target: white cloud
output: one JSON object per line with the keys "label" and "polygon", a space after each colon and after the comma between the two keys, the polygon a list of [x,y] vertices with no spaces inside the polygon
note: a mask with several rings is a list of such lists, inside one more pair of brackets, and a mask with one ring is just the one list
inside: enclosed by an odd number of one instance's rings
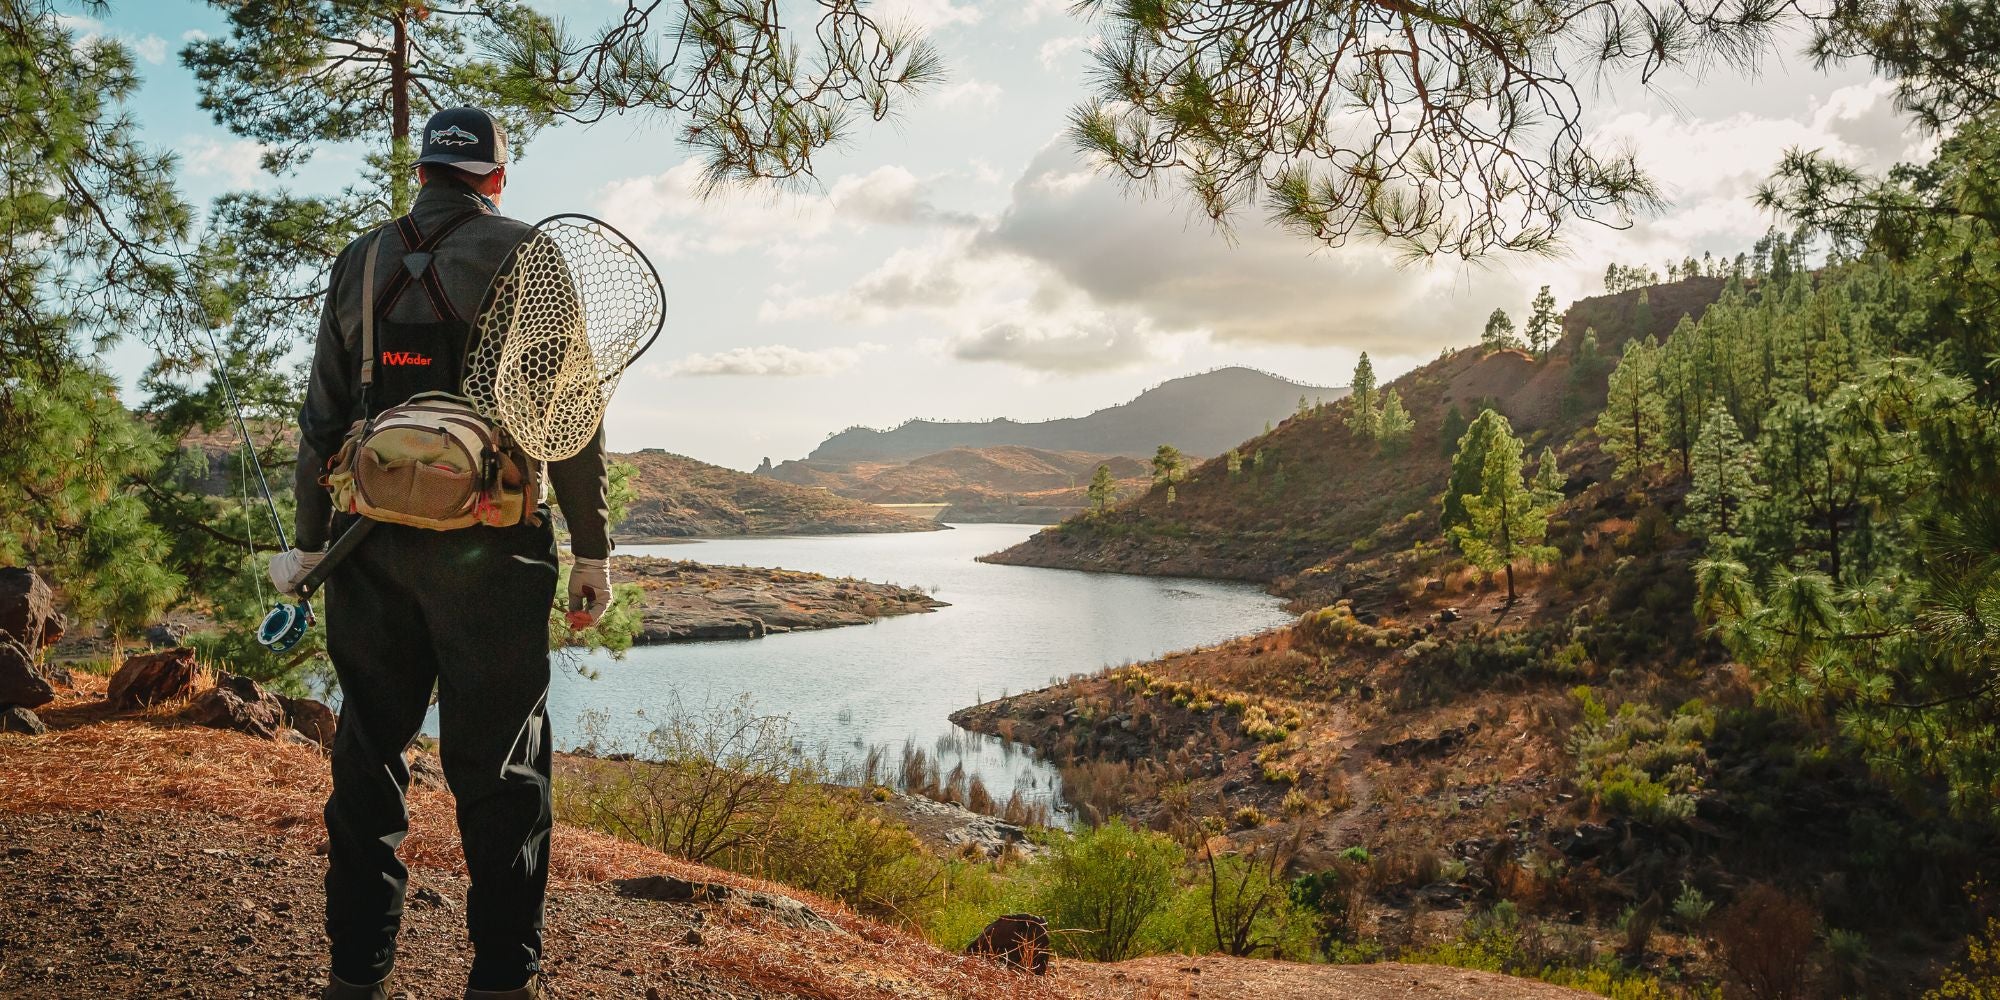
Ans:
{"label": "white cloud", "polygon": [[869,15],[884,25],[907,25],[928,30],[935,30],[961,24],[968,25],[980,23],[984,13],[972,3],[949,0],[881,0],[869,8]]}
{"label": "white cloud", "polygon": [[838,227],[853,231],[870,225],[963,226],[977,222],[974,217],[940,208],[927,198],[924,181],[901,166],[884,165],[865,173],[836,178],[823,193],[727,187],[703,196],[701,163],[691,158],[659,174],[622,179],[604,187],[595,198],[599,211],[620,218],[645,249],[669,260],[689,254],[728,254],[751,250],[785,261],[832,251],[818,242]]}
{"label": "white cloud", "polygon": [[999,85],[974,79],[946,86],[937,93],[935,100],[940,107],[954,107],[962,105],[990,108],[996,107],[1004,91]]}
{"label": "white cloud", "polygon": [[1041,44],[1037,57],[1044,70],[1053,70],[1071,53],[1094,50],[1099,43],[1098,37],[1090,35],[1073,35],[1051,38]]}
{"label": "white cloud", "polygon": [[199,29],[189,29],[180,36],[180,41],[185,44],[188,43],[195,43],[208,40],[210,36],[205,32]]}
{"label": "white cloud", "polygon": [[127,43],[138,57],[150,64],[159,65],[164,64],[167,53],[167,41],[156,34],[148,34],[136,39],[128,39]]}
{"label": "white cloud", "polygon": [[696,353],[665,366],[652,366],[648,373],[666,376],[801,376],[834,374],[854,367],[865,354],[883,350],[882,345],[864,342],[855,346],[806,350],[781,344],[739,347],[713,354]]}
{"label": "white cloud", "polygon": [[1075,0],[1026,0],[1020,7],[1020,20],[1030,24],[1038,23],[1045,18],[1067,16]]}
{"label": "white cloud", "polygon": [[995,323],[950,343],[950,351],[957,360],[1006,363],[1038,372],[1073,375],[1115,370],[1159,359],[1160,348],[1154,332],[1144,320],[1092,311],[1079,314],[1036,317]]}
{"label": "white cloud", "polygon": [[183,165],[189,175],[199,177],[222,177],[234,188],[257,187],[271,179],[261,168],[262,144],[251,140],[219,141],[215,139],[187,137],[179,143]]}

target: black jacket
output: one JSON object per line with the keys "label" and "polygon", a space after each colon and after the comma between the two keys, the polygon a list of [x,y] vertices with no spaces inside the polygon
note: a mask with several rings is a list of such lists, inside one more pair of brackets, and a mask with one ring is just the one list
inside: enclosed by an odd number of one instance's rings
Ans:
{"label": "black jacket", "polygon": [[[315,349],[307,395],[299,417],[301,440],[295,483],[297,503],[296,545],[305,551],[323,549],[330,535],[331,496],[317,481],[359,414],[360,341],[362,308],[361,261],[373,230],[346,246],[333,265]],[[489,212],[457,228],[437,250],[435,266],[450,303],[463,316],[476,317],[492,278],[507,256],[533,229],[528,224]],[[601,428],[595,440],[576,456],[549,465],[548,479],[571,534],[571,550],[579,557],[604,558],[609,552],[606,462]],[[451,179],[439,177],[424,186],[411,208],[419,228],[426,232],[471,209],[484,209],[475,192]],[[389,317],[417,321],[429,316],[429,305],[421,293],[403,295]],[[396,268],[378,266],[378,295]]]}

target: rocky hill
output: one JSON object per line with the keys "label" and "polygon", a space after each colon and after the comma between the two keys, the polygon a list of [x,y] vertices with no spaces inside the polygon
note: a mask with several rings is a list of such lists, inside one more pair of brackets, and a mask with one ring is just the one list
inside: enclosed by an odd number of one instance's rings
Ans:
{"label": "rocky hill", "polygon": [[1108,467],[1125,495],[1143,491],[1151,475],[1147,462],[1127,456],[1055,451],[1008,445],[978,448],[956,448],[903,462],[855,462],[820,459],[789,460],[762,474],[792,483],[821,487],[843,496],[878,503],[951,503],[948,520],[967,522],[1053,523],[1082,511],[1087,504],[1086,487],[1100,465]]}
{"label": "rocky hill", "polygon": [[617,533],[623,542],[694,537],[737,535],[820,534],[941,530],[942,526],[933,520],[877,507],[868,502],[841,497],[826,490],[739,472],[656,449],[612,456],[615,460],[631,464],[636,470],[630,481],[636,497]]}
{"label": "rocky hill", "polygon": [[[1445,487],[1451,446],[1439,438],[1446,415],[1455,406],[1467,420],[1488,404],[1505,413],[1531,445],[1554,439],[1592,419],[1604,403],[1605,379],[1624,342],[1637,334],[1638,290],[1578,300],[1566,313],[1563,337],[1545,360],[1514,351],[1459,350],[1392,381],[1416,425],[1402,452],[1385,456],[1347,430],[1344,407],[1330,406],[1286,419],[1270,432],[1222,446],[1216,455],[1235,447],[1244,465],[1234,476],[1220,456],[1193,468],[1170,505],[1165,489],[1147,490],[1101,518],[1075,518],[991,557],[990,561],[1019,565],[1268,581],[1309,567],[1420,507]],[[1685,314],[1697,317],[1722,293],[1720,279],[1695,278],[1651,288],[1646,332],[1664,337]],[[1580,371],[1575,353],[1589,330],[1595,331],[1597,358]]]}
{"label": "rocky hill", "polygon": [[1330,401],[1344,396],[1346,389],[1307,385],[1248,368],[1231,367],[1176,379],[1155,386],[1129,402],[1093,412],[1086,416],[1025,423],[1003,418],[985,422],[911,421],[888,431],[854,427],[831,436],[812,452],[808,459],[831,462],[904,462],[951,449],[1010,445],[1049,450],[1148,458],[1160,444],[1171,444],[1194,456],[1219,454],[1242,439],[1296,411],[1300,397]]}
{"label": "rocky hill", "polygon": [[[44,712],[50,731],[40,736],[0,732],[0,887],[10,918],[0,922],[0,996],[27,998],[163,995],[196,997],[313,996],[325,985],[323,938],[324,834],[319,815],[330,782],[325,754],[289,729],[278,740],[185,724],[179,701],[120,711],[103,699],[103,678],[80,674]],[[1337,996],[1376,1000],[1422,995],[1477,1000],[1561,1000],[1586,994],[1488,973],[1437,967],[1301,965],[1219,957],[1148,959],[1110,965],[1056,958],[1043,978],[938,949],[911,931],[868,918],[826,897],[686,862],[632,843],[558,822],[553,833],[544,973],[552,995],[640,1000],[788,1000],[810,996],[855,1000],[1081,1000],[1208,996],[1214,986],[1260,996]],[[410,789],[411,833],[399,852],[410,868],[411,890],[394,977],[401,996],[434,995],[465,980],[470,958],[463,929],[466,890],[452,797],[431,763]]]}

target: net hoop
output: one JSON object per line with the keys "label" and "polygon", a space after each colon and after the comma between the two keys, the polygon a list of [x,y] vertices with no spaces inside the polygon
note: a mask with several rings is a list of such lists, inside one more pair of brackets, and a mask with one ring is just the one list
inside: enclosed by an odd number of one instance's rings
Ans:
{"label": "net hoop", "polygon": [[580,452],[594,437],[623,372],[656,341],[664,327],[666,295],[656,268],[627,236],[604,221],[578,213],[560,213],[544,219],[510,253],[488,291],[479,317],[474,323],[462,392],[480,413],[499,424],[529,456],[540,461],[559,461]]}

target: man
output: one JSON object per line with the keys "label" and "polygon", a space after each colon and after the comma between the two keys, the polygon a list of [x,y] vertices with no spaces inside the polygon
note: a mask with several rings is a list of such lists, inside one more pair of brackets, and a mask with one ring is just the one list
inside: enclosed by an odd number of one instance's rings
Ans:
{"label": "man", "polygon": [[[405,752],[417,735],[436,684],[443,768],[455,802],[470,884],[466,924],[475,950],[466,998],[537,998],[551,818],[548,621],[559,573],[555,534],[545,507],[537,517],[509,527],[480,526],[440,531],[383,522],[332,571],[325,587],[327,644],[341,686],[342,708],[332,755],[333,790],[325,810],[329,844],[326,925],[332,955],[327,1000],[386,998],[408,875],[395,853],[407,830]],[[425,126],[418,170],[423,185],[408,217],[366,234],[343,251],[333,267],[301,422],[296,549],[273,559],[270,576],[281,591],[293,592],[320,561],[330,536],[355,518],[335,512],[319,478],[353,423],[426,391],[459,392],[471,328],[495,273],[533,228],[496,213],[507,180],[505,131],[483,110],[459,108],[438,112]],[[568,592],[572,627],[587,628],[610,598],[605,465],[601,433],[582,453],[549,467],[547,478],[567,520],[575,562]],[[367,384],[361,379],[363,298],[374,301],[375,364]]]}

